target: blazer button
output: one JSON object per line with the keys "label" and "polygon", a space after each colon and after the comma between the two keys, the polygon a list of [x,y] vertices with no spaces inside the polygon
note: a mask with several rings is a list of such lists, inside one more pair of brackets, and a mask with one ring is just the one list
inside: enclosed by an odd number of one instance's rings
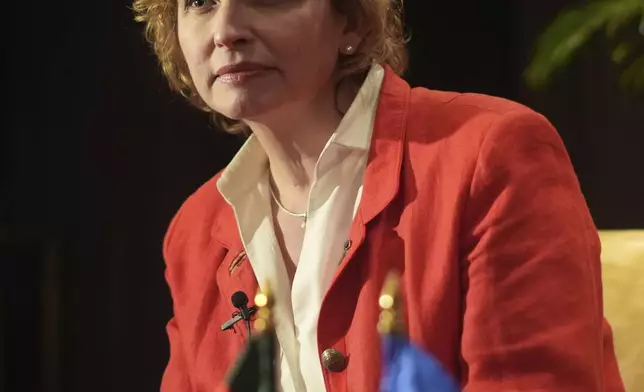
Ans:
{"label": "blazer button", "polygon": [[344,370],[346,365],[346,361],[343,354],[337,350],[333,349],[326,349],[322,354],[322,364],[324,368],[332,372],[340,372]]}
{"label": "blazer button", "polygon": [[344,244],[344,251],[345,253],[350,249],[352,245],[352,241],[351,240],[347,240]]}

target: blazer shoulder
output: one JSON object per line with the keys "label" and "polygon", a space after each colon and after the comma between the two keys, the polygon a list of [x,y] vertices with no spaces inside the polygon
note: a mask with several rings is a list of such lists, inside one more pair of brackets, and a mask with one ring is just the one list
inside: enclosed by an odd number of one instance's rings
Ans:
{"label": "blazer shoulder", "polygon": [[220,193],[217,187],[217,183],[223,172],[223,169],[208,180],[189,196],[179,209],[185,212],[183,213],[195,219],[195,215],[201,216],[205,215],[208,216],[219,211],[228,205]]}
{"label": "blazer shoulder", "polygon": [[217,186],[217,182],[221,176],[222,170],[202,185],[185,200],[174,216],[165,234],[163,248],[164,257],[167,263],[172,257],[170,256],[181,248],[180,244],[197,239],[202,239],[209,238],[216,222],[229,214],[232,214],[231,208],[219,192]]}
{"label": "blazer shoulder", "polygon": [[518,102],[504,98],[495,96],[478,93],[460,92],[434,90],[421,87],[412,89],[412,106],[417,106],[429,109],[440,105],[444,110],[458,112],[470,112],[487,113],[499,115],[503,115],[515,111],[525,111],[534,112],[532,109]]}
{"label": "blazer shoulder", "polygon": [[[423,88],[414,88],[410,98],[409,121],[412,133],[421,133],[430,132],[438,136],[452,136],[457,138],[461,136],[471,141],[480,140],[494,124],[510,123],[528,118],[545,120],[542,115],[522,104],[508,99],[489,95],[474,93],[465,93],[435,90]],[[513,127],[509,126],[509,130]]]}

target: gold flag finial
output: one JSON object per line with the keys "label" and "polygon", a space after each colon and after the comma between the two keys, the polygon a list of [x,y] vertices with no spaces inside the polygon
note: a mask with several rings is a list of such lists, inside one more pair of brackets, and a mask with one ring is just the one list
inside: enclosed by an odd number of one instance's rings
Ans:
{"label": "gold flag finial", "polygon": [[254,302],[259,309],[257,312],[257,317],[254,323],[254,327],[257,332],[261,332],[273,328],[272,317],[272,311],[274,304],[274,300],[270,282],[267,282],[263,291],[260,290],[255,297]]}
{"label": "gold flag finial", "polygon": [[397,332],[402,332],[404,328],[401,320],[400,307],[400,277],[398,273],[394,272],[390,272],[385,279],[382,291],[379,300],[379,305],[381,310],[378,325],[378,329],[381,334],[387,334]]}

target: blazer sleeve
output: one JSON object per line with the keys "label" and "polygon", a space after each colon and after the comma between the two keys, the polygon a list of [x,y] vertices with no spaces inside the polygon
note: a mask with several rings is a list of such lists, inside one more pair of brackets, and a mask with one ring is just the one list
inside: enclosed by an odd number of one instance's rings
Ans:
{"label": "blazer sleeve", "polygon": [[[166,327],[170,348],[170,357],[162,378],[160,392],[192,392],[192,388],[190,380],[190,376],[179,320],[175,311],[175,316],[171,318]],[[177,228],[177,224],[181,214],[181,209],[170,224],[164,240],[163,253],[166,264],[166,270],[165,275],[174,303],[174,290],[176,286],[173,278],[172,270],[176,263],[176,256],[171,245],[173,236]]]}
{"label": "blazer sleeve", "polygon": [[591,392],[623,390],[614,356],[610,331],[603,317],[599,238],[565,148],[552,125],[540,115],[525,108],[501,115],[482,138],[465,214],[463,243],[465,296],[462,342],[462,359],[465,364],[464,391],[576,391]]}
{"label": "blazer sleeve", "polygon": [[177,323],[176,318],[172,318],[167,325],[167,332],[170,344],[170,358],[163,375],[160,392],[191,392],[192,389],[187,368],[186,359],[183,352],[183,345],[179,328]]}

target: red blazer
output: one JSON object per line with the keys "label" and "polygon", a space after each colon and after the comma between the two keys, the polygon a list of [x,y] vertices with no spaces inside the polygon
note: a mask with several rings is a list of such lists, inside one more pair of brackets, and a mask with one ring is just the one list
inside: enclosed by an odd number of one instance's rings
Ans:
{"label": "red blazer", "polygon": [[[329,347],[341,351],[349,361],[343,372],[324,371],[327,392],[378,392],[380,372],[380,339],[376,327],[379,314],[378,297],[386,274],[394,268],[402,272],[407,324],[411,340],[436,356],[461,383],[465,391],[553,391],[572,392],[623,391],[612,344],[611,330],[603,318],[599,239],[568,156],[557,133],[544,117],[518,104],[490,96],[413,89],[387,68],[378,108],[361,203],[352,226],[346,252],[321,307],[318,330],[319,354]],[[230,295],[239,289],[252,294],[259,289],[250,264],[245,258],[233,212],[217,191],[215,176],[187,200],[171,224],[165,240],[166,275],[174,302],[174,317],[167,326],[172,353],[160,387],[163,392],[210,392],[220,385],[245,343],[246,335],[241,324],[236,332],[220,332],[220,324],[231,317]]]}

